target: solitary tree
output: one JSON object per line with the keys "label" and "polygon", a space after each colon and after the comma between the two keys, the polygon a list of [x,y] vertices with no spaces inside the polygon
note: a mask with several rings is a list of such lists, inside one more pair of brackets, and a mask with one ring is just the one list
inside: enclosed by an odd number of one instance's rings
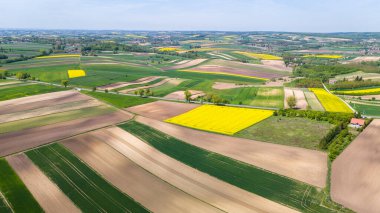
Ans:
{"label": "solitary tree", "polygon": [[65,88],[67,87],[69,82],[67,81],[69,80],[62,80],[61,83]]}
{"label": "solitary tree", "polygon": [[191,91],[190,93],[187,89],[184,93],[186,101],[190,102],[192,94],[191,95]]}
{"label": "solitary tree", "polygon": [[297,102],[296,98],[293,96],[289,96],[286,100],[288,104],[288,105],[290,108],[294,108],[296,106]]}

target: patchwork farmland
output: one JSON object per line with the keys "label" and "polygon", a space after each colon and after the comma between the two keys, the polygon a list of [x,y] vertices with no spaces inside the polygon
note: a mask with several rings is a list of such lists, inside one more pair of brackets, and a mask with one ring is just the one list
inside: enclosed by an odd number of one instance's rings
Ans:
{"label": "patchwork farmland", "polygon": [[376,117],[380,116],[378,33],[324,33],[189,31],[141,31],[12,30],[0,29],[0,212],[260,212],[297,212],[326,213],[376,212],[379,190],[376,179],[379,172],[376,151],[378,124]]}

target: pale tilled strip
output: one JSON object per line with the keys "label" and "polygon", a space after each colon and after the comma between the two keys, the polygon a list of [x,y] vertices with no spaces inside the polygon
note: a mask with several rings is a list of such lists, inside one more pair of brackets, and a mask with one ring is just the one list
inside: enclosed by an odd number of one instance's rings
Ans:
{"label": "pale tilled strip", "polygon": [[77,212],[81,212],[63,192],[46,176],[40,171],[38,167],[34,165],[30,159],[24,154],[19,154],[17,155],[10,156],[6,158],[6,159],[27,187],[34,197],[44,210],[48,213],[71,212],[75,213]]}

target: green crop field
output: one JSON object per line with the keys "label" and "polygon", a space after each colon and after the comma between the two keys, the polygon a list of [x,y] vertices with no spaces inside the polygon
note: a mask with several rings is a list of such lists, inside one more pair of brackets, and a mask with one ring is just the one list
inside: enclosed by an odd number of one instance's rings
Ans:
{"label": "green crop field", "polygon": [[55,182],[62,191],[84,212],[147,212],[146,209],[132,199],[115,188],[71,153],[62,146],[58,144],[54,144],[52,145],[33,150],[26,153],[29,158],[54,182]]}
{"label": "green crop field", "polygon": [[49,82],[53,82],[60,83],[61,80],[65,80],[68,79],[68,73],[67,71],[71,69],[79,69],[79,64],[72,64],[70,65],[64,65],[44,66],[39,66],[31,68],[22,68],[18,69],[10,70],[11,73],[24,72],[25,72],[29,74],[33,77],[42,81]]}
{"label": "green crop field", "polygon": [[37,84],[32,84],[30,85],[15,87],[6,89],[2,89],[1,92],[0,101],[1,101],[29,96],[34,95],[60,91],[67,90],[64,88],[54,86]]}
{"label": "green crop field", "polygon": [[366,104],[350,103],[351,106],[356,110],[364,115],[371,116],[380,116],[380,104],[378,105],[373,104],[373,105]]}
{"label": "green crop field", "polygon": [[311,149],[318,149],[319,141],[325,136],[329,130],[333,125],[327,122],[321,121],[312,120],[304,118],[273,116],[261,122],[239,132],[234,136],[245,138],[267,142],[291,146],[293,146]]}
{"label": "green crop field", "polygon": [[[4,211],[5,212],[44,212],[40,206],[26,187],[5,159],[0,159],[0,191],[12,208],[12,211],[8,208],[4,208],[4,203],[2,208],[0,208],[0,212]],[[0,201],[0,206],[2,205]]]}
{"label": "green crop field", "polygon": [[93,107],[82,109],[65,112],[52,114],[50,115],[40,116],[33,118],[19,120],[11,122],[1,123],[0,126],[0,134],[10,132],[19,131],[25,129],[42,126],[63,122],[76,119],[84,118],[101,115],[115,111],[115,109],[110,107],[102,106]]}
{"label": "green crop field", "polygon": [[157,83],[163,80],[163,78],[159,78],[159,79],[154,80],[150,82],[142,84],[136,84],[128,85],[128,86],[115,89],[113,90],[115,91],[119,91],[127,89],[135,88],[139,87],[152,85]]}
{"label": "green crop field", "polygon": [[[268,199],[288,206],[303,212],[336,212],[339,208],[343,213],[346,209],[341,209],[330,202],[321,204],[324,198],[324,193],[318,191],[318,189],[306,184],[284,177],[227,157],[222,155],[204,150],[176,139],[156,130],[142,124],[133,121],[119,126],[135,135],[165,154],[192,167],[233,185]],[[329,208],[325,206],[323,205],[329,205]]]}
{"label": "green crop field", "polygon": [[125,108],[143,104],[148,103],[155,101],[155,99],[145,98],[134,96],[130,96],[115,94],[104,93],[96,92],[83,91],[83,93],[105,102],[118,108]]}
{"label": "green crop field", "polygon": [[283,108],[284,106],[284,91],[282,87],[275,87],[271,88],[267,87],[260,87],[258,91],[256,96],[253,101],[251,101],[249,105],[258,106],[268,107]]}

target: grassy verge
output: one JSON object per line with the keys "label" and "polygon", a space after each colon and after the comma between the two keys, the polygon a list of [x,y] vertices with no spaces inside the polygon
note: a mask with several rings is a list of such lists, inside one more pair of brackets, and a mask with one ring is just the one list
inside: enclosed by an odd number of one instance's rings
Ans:
{"label": "grassy verge", "polygon": [[288,206],[303,212],[335,212],[335,209],[330,209],[320,205],[323,195],[318,189],[306,184],[275,174],[227,157],[222,155],[204,150],[181,141],[167,135],[142,124],[133,121],[119,126],[132,133],[165,154],[194,168],[217,178],[221,180],[253,193],[268,199]]}
{"label": "grassy verge", "polygon": [[234,136],[245,138],[279,144],[299,147],[311,149],[318,149],[318,146],[321,140],[327,133],[329,129],[333,127],[333,125],[327,122],[312,120],[306,118],[288,117],[282,117],[274,116],[276,117],[271,117],[261,122],[239,132]]}
{"label": "grassy verge", "polygon": [[[39,205],[23,183],[5,159],[0,159],[0,191],[4,196],[6,200],[11,204],[13,212],[43,212],[42,208]],[[9,211],[6,208],[4,212]]]}
{"label": "grassy verge", "polygon": [[148,103],[155,101],[154,99],[138,97],[121,95],[115,94],[104,93],[96,92],[82,91],[83,93],[105,102],[118,108],[125,108],[143,104]]}
{"label": "grassy verge", "polygon": [[103,106],[94,107],[76,110],[60,113],[53,114],[49,115],[26,119],[10,122],[0,124],[0,134],[9,132],[18,131],[25,129],[42,126],[63,122],[71,120],[95,116],[111,112],[116,110],[114,108]]}
{"label": "grassy verge", "polygon": [[28,96],[46,93],[61,91],[65,90],[65,88],[62,88],[54,86],[37,84],[31,84],[33,85],[28,85],[24,86],[2,89],[1,92],[0,101],[8,100]]}
{"label": "grassy verge", "polygon": [[28,157],[52,180],[56,183],[61,190],[84,212],[147,212],[146,209],[132,199],[115,188],[106,181],[62,146],[58,144],[55,144],[27,152]]}

